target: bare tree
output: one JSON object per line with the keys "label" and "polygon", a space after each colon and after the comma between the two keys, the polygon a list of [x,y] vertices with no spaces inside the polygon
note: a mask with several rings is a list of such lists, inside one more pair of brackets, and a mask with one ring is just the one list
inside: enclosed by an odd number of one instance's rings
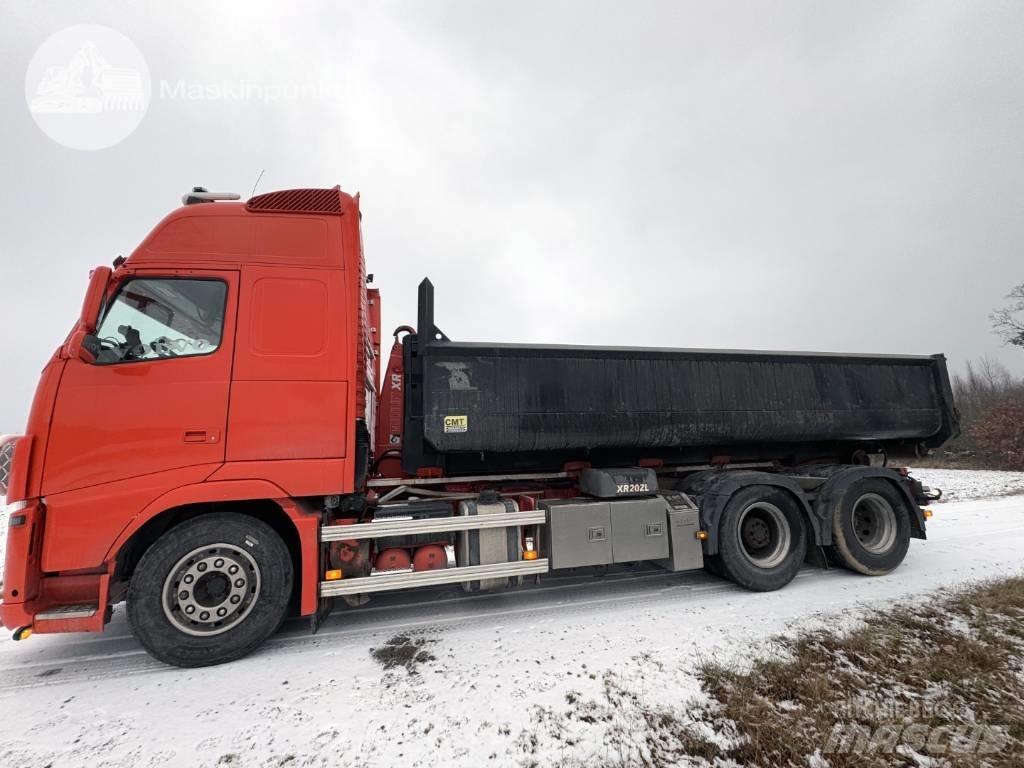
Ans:
{"label": "bare tree", "polygon": [[1024,469],[1024,429],[1020,428],[1024,420],[1024,401],[1018,398],[1010,397],[998,403],[982,415],[969,429],[970,435],[980,449],[984,452],[994,465],[1016,470]]}
{"label": "bare tree", "polygon": [[[960,415],[962,433],[945,447],[940,456],[954,465],[982,468],[1008,467],[1009,463],[1024,466],[1024,453],[1018,454],[1008,438],[1015,414],[1019,414],[1024,406],[1024,380],[1016,378],[997,360],[984,357],[976,361],[967,363],[964,371],[953,375],[953,386],[956,405]],[[1024,441],[1024,427],[1020,437]]]}
{"label": "bare tree", "polygon": [[995,331],[1006,343],[1017,346],[1024,347],[1024,319],[1019,318],[1019,313],[1024,312],[1024,282],[1014,287],[1006,298],[1013,301],[1008,306],[994,311],[989,316]]}
{"label": "bare tree", "polygon": [[955,399],[965,425],[970,423],[993,405],[1003,399],[1015,389],[1019,389],[1020,385],[1000,362],[991,358],[984,357],[973,363],[968,360],[964,374],[954,374],[953,379]]}

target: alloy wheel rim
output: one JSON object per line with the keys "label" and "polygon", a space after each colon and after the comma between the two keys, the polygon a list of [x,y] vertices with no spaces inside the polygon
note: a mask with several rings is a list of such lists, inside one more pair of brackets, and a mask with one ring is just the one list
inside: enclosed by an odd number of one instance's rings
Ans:
{"label": "alloy wheel rim", "polygon": [[212,636],[228,631],[243,621],[255,607],[261,588],[260,568],[250,554],[239,547],[224,542],[196,548],[178,560],[165,579],[163,591],[163,609],[166,617],[177,629],[194,636]]}

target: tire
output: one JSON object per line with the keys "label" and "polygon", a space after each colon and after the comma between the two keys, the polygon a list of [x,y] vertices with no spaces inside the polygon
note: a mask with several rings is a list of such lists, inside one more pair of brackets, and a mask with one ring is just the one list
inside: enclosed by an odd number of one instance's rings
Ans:
{"label": "tire", "polygon": [[216,513],[194,518],[170,529],[147,550],[131,578],[127,599],[127,613],[132,632],[150,655],[172,666],[199,667],[228,662],[245,656],[262,644],[283,623],[292,593],[293,567],[288,549],[276,532],[262,521],[242,514]]}
{"label": "tire", "polygon": [[806,553],[807,528],[803,512],[795,499],[785,490],[770,486],[758,485],[741,489],[730,498],[723,511],[718,528],[718,565],[726,577],[741,586],[754,591],[771,591],[783,587],[794,578],[802,565]]}
{"label": "tire", "polygon": [[833,557],[846,568],[865,575],[876,576],[887,574],[896,568],[904,559],[909,547],[910,537],[910,523],[904,500],[892,484],[883,479],[874,478],[857,481],[848,489],[832,512],[832,543],[830,550]]}

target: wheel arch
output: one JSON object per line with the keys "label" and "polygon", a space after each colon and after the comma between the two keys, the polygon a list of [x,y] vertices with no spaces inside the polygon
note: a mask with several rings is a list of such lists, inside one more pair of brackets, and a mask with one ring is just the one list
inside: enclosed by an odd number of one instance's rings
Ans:
{"label": "wheel arch", "polygon": [[764,472],[742,470],[734,471],[714,471],[695,479],[696,486],[689,489],[701,496],[700,507],[701,528],[706,531],[708,536],[704,544],[705,555],[716,555],[719,550],[719,524],[726,505],[735,493],[745,488],[756,485],[764,485],[782,489],[794,499],[811,527],[814,542],[819,544],[823,533],[822,520],[799,484],[787,476]]}
{"label": "wheel arch", "polygon": [[108,554],[107,562],[114,561],[114,582],[128,582],[146,551],[162,536],[185,521],[216,512],[227,512],[251,516],[268,524],[283,539],[292,560],[295,577],[292,600],[300,615],[309,615],[316,611],[319,592],[319,512],[312,506],[288,497],[279,487],[266,481],[224,481],[183,487],[164,495],[145,508],[122,532]]}
{"label": "wheel arch", "polygon": [[901,475],[893,469],[881,467],[843,466],[821,474],[828,478],[816,497],[814,506],[816,513],[824,523],[822,531],[825,538],[819,543],[830,546],[833,542],[831,519],[832,510],[842,503],[844,497],[858,481],[870,479],[882,479],[892,486],[904,503],[904,510],[908,517],[912,538],[926,539],[925,519],[922,510],[911,494]]}

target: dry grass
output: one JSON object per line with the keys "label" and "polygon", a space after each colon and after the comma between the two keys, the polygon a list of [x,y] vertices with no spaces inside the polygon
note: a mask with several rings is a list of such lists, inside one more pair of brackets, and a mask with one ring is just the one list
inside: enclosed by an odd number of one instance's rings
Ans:
{"label": "dry grass", "polygon": [[870,615],[860,627],[843,635],[820,629],[791,639],[778,639],[778,658],[761,658],[746,669],[711,662],[700,665],[701,680],[719,706],[704,715],[714,724],[734,726],[742,738],[718,755],[746,765],[805,766],[816,751],[834,767],[918,765],[915,754],[933,758],[939,766],[1021,766],[1024,756],[1024,577],[988,583],[952,594],[928,606],[908,606]]}
{"label": "dry grass", "polygon": [[[697,672],[711,703],[653,706],[610,672],[605,674],[603,696],[590,701],[569,697],[570,711],[555,719],[549,710],[544,730],[572,754],[582,726],[602,729],[601,766],[725,765],[816,768],[865,768],[924,765],[957,768],[1024,766],[1024,577],[984,583],[926,603],[873,612],[848,633],[819,629],[790,638],[779,638],[746,664],[701,661]],[[596,765],[593,759],[566,759],[561,765]],[[536,741],[525,751],[536,755]]]}

